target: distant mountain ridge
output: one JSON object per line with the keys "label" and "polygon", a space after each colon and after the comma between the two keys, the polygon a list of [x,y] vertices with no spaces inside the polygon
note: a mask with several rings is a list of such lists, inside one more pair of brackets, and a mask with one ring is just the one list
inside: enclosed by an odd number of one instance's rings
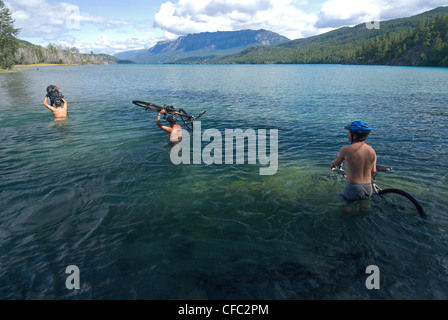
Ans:
{"label": "distant mountain ridge", "polygon": [[[270,47],[254,46],[232,55],[216,57],[207,61],[198,61],[197,59],[190,63],[210,63],[233,64],[353,64],[362,61],[362,57],[357,57],[357,52],[361,52],[362,48],[378,38],[384,36],[390,38],[403,36],[418,28],[419,25],[429,20],[433,20],[438,16],[448,16],[448,7],[439,7],[432,10],[410,17],[397,19],[386,21],[381,21],[380,25],[380,29],[368,29],[365,23],[352,27],[343,27],[320,35],[294,40]],[[400,64],[411,65],[420,65],[420,61],[404,62],[402,58]],[[391,64],[397,64],[397,58],[389,63]],[[386,60],[381,64],[389,64]],[[183,63],[189,63],[189,61],[183,61]]]}
{"label": "distant mountain ridge", "polygon": [[164,63],[186,58],[200,56],[210,56],[227,54],[233,54],[252,46],[256,45],[267,46],[271,46],[290,41],[291,40],[274,32],[263,30],[223,31],[198,33],[180,37],[173,41],[163,41],[148,49],[130,51],[114,54],[118,59],[129,60],[139,63]]}

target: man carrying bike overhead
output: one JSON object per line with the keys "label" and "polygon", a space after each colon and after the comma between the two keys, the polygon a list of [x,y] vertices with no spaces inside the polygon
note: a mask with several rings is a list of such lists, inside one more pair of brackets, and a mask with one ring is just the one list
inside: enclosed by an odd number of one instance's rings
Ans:
{"label": "man carrying bike overhead", "polygon": [[167,120],[170,126],[169,127],[165,126],[163,126],[160,119],[161,115],[166,113],[166,110],[161,110],[158,114],[156,125],[164,131],[167,132],[170,140],[170,143],[175,144],[179,143],[182,139],[182,128],[181,126],[177,124],[177,119],[175,115],[168,115]]}
{"label": "man carrying bike overhead", "polygon": [[342,197],[348,201],[352,201],[369,199],[373,193],[372,183],[371,182],[372,176],[376,171],[376,164],[377,158],[375,150],[370,146],[365,143],[372,130],[366,123],[359,121],[355,121],[344,128],[349,131],[347,137],[351,145],[342,147],[337,157],[331,165],[331,171],[341,166],[345,160],[347,184],[342,192]]}

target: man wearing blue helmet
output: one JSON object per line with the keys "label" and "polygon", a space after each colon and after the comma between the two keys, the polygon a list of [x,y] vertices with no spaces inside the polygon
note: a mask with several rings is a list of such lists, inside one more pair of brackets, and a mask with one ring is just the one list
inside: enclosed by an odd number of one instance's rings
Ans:
{"label": "man wearing blue helmet", "polygon": [[177,120],[175,115],[170,115],[166,118],[170,126],[163,126],[160,119],[161,115],[166,113],[166,110],[162,110],[158,115],[156,123],[156,125],[164,131],[167,132],[170,140],[170,143],[174,144],[179,143],[182,139],[182,130],[181,126],[177,124]]}
{"label": "man wearing blue helmet", "polygon": [[377,158],[375,150],[370,146],[365,143],[372,130],[366,123],[359,121],[355,121],[344,128],[349,131],[347,137],[351,145],[342,147],[337,157],[331,165],[331,169],[333,170],[340,166],[345,160],[345,167],[347,183],[341,195],[348,201],[352,201],[368,199],[372,196],[373,190],[371,182],[372,176],[376,171],[376,164]]}

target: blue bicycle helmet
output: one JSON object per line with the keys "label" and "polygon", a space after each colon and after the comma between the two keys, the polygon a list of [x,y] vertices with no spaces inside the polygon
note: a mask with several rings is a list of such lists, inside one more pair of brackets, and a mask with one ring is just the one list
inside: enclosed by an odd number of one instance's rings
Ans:
{"label": "blue bicycle helmet", "polygon": [[355,121],[345,127],[346,130],[350,130],[353,133],[369,133],[373,130],[367,123],[360,121]]}

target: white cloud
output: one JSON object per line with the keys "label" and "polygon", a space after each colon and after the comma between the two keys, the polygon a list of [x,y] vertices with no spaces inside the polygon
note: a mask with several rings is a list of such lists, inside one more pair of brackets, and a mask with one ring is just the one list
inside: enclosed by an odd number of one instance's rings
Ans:
{"label": "white cloud", "polygon": [[[448,5],[448,1],[438,0],[339,0],[317,1],[295,0],[180,0],[176,2],[168,1],[162,4],[159,11],[155,16],[154,25],[172,34],[185,35],[190,33],[239,30],[244,29],[266,29],[294,39],[323,33],[343,26],[354,25],[370,21],[385,20],[414,15],[436,7]],[[310,12],[304,12],[305,8],[319,8]]]}
{"label": "white cloud", "polygon": [[[79,9],[79,7],[67,2],[50,2],[50,0],[10,0],[5,3],[11,11],[15,26],[21,29],[18,37],[46,47],[50,43],[56,44],[66,47],[76,47],[82,52],[108,53],[112,54],[122,51],[146,48],[155,45],[157,41],[166,39],[159,32],[155,32],[147,21],[127,21],[92,15]],[[112,36],[108,34],[118,34],[118,36]],[[146,27],[145,31],[141,29]]]}
{"label": "white cloud", "polygon": [[322,4],[319,15],[319,19],[315,26],[319,28],[326,27],[337,28],[346,25],[354,25],[363,23],[369,21],[382,21],[411,16],[427,11],[440,6],[448,6],[448,1],[444,0],[357,0],[328,0]]}
{"label": "white cloud", "polygon": [[[38,38],[50,41],[60,38],[71,31],[71,27],[75,25],[73,19],[79,24],[84,23],[96,24],[100,29],[121,28],[130,24],[125,21],[97,16],[93,16],[87,13],[80,11],[78,7],[70,3],[60,2],[56,4],[48,2],[45,0],[10,0],[5,2],[12,13],[12,16],[15,21],[15,26],[21,29],[19,36],[26,38]],[[73,8],[77,9],[74,12]]]}
{"label": "white cloud", "polygon": [[405,17],[414,15],[442,6],[448,6],[448,0],[416,0],[408,1],[404,0],[388,1],[379,1],[381,10],[381,14],[382,20],[387,20],[396,18],[401,17]]}
{"label": "white cloud", "polygon": [[104,34],[102,34],[100,38],[96,41],[92,42],[92,41],[77,40],[67,41],[59,41],[59,44],[65,47],[74,47],[78,48],[82,52],[88,52],[92,51],[96,53],[112,53],[129,50],[134,50],[143,48],[147,42],[147,39],[143,37],[126,39],[117,39],[111,38]]}
{"label": "white cloud", "polygon": [[166,40],[165,36],[143,36],[128,38],[130,37],[122,38],[111,37],[105,34],[101,34],[100,38],[95,41],[89,41],[73,39],[58,41],[58,44],[64,47],[75,47],[84,53],[89,53],[92,51],[95,53],[105,53],[113,55],[119,52],[149,48],[153,46],[159,41]]}
{"label": "white cloud", "polygon": [[181,0],[175,3],[169,1],[162,4],[159,11],[155,16],[154,25],[173,34],[180,35],[185,35],[190,33],[222,31],[230,31],[246,29],[265,29],[276,32],[293,39],[317,32],[314,27],[317,17],[315,14],[307,14],[295,6],[293,0],[249,0],[245,1],[237,0]]}
{"label": "white cloud", "polygon": [[380,8],[378,4],[379,1],[369,0],[329,0],[322,5],[318,21],[315,25],[319,28],[335,28],[348,25],[354,25],[373,20],[378,21],[380,18]]}

